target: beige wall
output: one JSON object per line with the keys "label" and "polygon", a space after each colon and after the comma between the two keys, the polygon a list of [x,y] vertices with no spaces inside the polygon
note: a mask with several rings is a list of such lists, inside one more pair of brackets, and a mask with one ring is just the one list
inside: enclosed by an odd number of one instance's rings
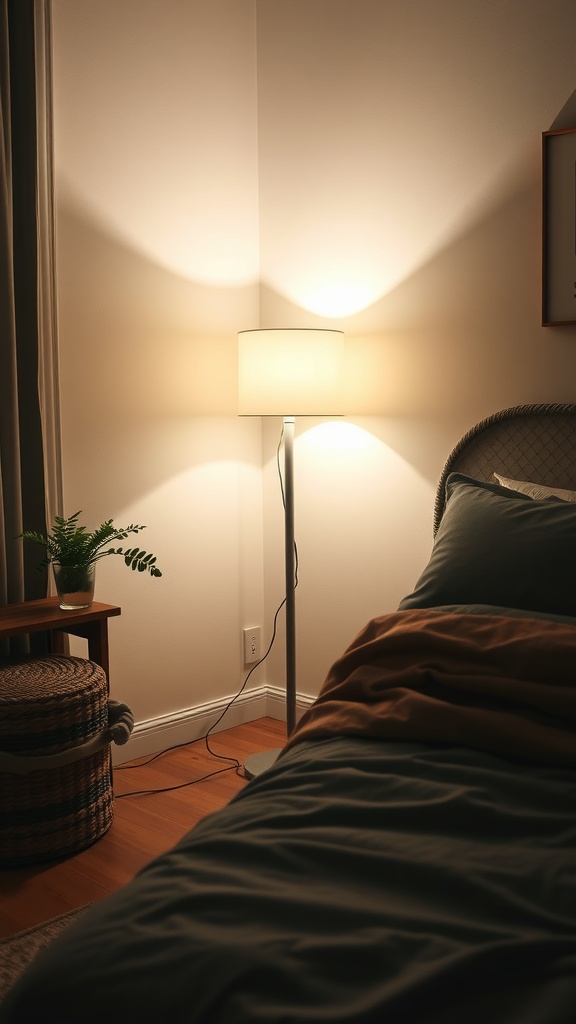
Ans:
{"label": "beige wall", "polygon": [[[282,524],[274,457],[280,424],[235,417],[235,331],[252,326],[333,326],[347,331],[348,418],[337,426],[298,421],[296,445],[296,526],[301,568],[297,595],[299,690],[314,695],[331,662],[368,617],[392,609],[409,589],[429,553],[434,486],[445,456],[462,433],[483,416],[517,402],[576,399],[576,329],[540,327],[540,133],[557,121],[575,89],[576,12],[571,0],[488,0],[472,5],[458,0],[187,0],[54,0],[59,289],[66,508],[149,525],[144,538],[166,571],[162,580],[136,579],[112,558],[101,565],[98,597],[123,605],[122,617],[113,624],[113,687],[143,721],[232,694],[242,678],[240,627],[265,619],[267,631],[282,593]],[[282,685],[281,644],[266,666],[269,685]]]}
{"label": "beige wall", "polygon": [[[347,331],[349,421],[368,430],[365,446],[357,435],[338,459],[322,453],[316,430],[297,439],[297,532],[301,553],[298,604],[300,688],[314,691],[327,666],[369,617],[394,608],[416,579],[430,551],[434,488],[446,455],[462,433],[484,416],[513,404],[534,401],[573,401],[576,397],[576,327],[540,327],[541,221],[540,167],[541,133],[556,121],[576,87],[576,9],[570,0],[488,0],[479,4],[454,0],[313,0],[266,0],[258,6],[260,264],[262,325],[335,326]],[[267,510],[276,509],[274,472],[268,472]],[[275,429],[270,424],[266,455],[272,459]]]}
{"label": "beige wall", "polygon": [[98,566],[97,599],[122,605],[122,616],[111,624],[111,679],[113,695],[129,702],[139,723],[173,715],[235,694],[242,678],[241,627],[262,620],[262,535],[261,436],[259,420],[239,420],[235,414],[235,345],[237,328],[258,322],[258,247],[255,10],[252,0],[184,3],[141,0],[57,0],[53,5],[59,304],[65,501],[67,513],[82,507],[90,526],[112,516],[117,524],[145,523],[141,546],[153,551],[164,574],[160,580],[131,573],[118,558],[106,558]]}

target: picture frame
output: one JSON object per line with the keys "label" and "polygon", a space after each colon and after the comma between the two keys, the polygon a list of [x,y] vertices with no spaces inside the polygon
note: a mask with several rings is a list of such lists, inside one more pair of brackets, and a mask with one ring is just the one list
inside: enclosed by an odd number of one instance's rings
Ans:
{"label": "picture frame", "polygon": [[543,233],[542,252],[542,326],[576,324],[576,127],[546,131],[542,135],[542,229]]}

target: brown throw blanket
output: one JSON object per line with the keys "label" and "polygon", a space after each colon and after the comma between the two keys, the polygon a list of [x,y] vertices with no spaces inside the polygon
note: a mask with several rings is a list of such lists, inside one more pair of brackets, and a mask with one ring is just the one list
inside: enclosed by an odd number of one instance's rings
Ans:
{"label": "brown throw blanket", "polygon": [[509,757],[555,766],[576,767],[576,626],[530,618],[451,613],[434,610],[406,610],[372,619],[332,668],[317,700],[304,714],[284,749],[302,741],[341,734],[457,744]]}

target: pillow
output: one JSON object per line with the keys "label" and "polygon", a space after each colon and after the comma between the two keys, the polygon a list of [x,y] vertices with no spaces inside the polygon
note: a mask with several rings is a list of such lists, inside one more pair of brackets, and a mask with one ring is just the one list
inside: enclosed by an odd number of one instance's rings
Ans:
{"label": "pillow", "polygon": [[414,591],[400,602],[399,609],[420,608],[459,604],[486,604],[570,616],[576,616],[576,508],[566,502],[534,499],[496,484],[481,482],[453,472],[446,481],[446,508],[439,527],[429,562],[416,584]]}
{"label": "pillow", "polygon": [[526,481],[519,481],[505,477],[495,472],[494,476],[503,487],[523,493],[533,499],[541,500],[552,497],[561,500],[572,502],[576,501],[576,491],[567,489],[542,485],[533,483]]}

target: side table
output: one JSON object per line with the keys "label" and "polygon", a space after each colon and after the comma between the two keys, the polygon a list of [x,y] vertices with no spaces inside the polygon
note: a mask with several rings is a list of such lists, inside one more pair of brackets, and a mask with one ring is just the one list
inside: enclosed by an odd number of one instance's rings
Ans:
{"label": "side table", "polygon": [[0,606],[0,635],[10,636],[45,631],[51,632],[53,639],[54,653],[64,653],[64,633],[88,639],[88,658],[102,667],[109,683],[108,619],[121,614],[121,607],[94,602],[88,608],[71,611],[61,610],[57,596],[10,605]]}

